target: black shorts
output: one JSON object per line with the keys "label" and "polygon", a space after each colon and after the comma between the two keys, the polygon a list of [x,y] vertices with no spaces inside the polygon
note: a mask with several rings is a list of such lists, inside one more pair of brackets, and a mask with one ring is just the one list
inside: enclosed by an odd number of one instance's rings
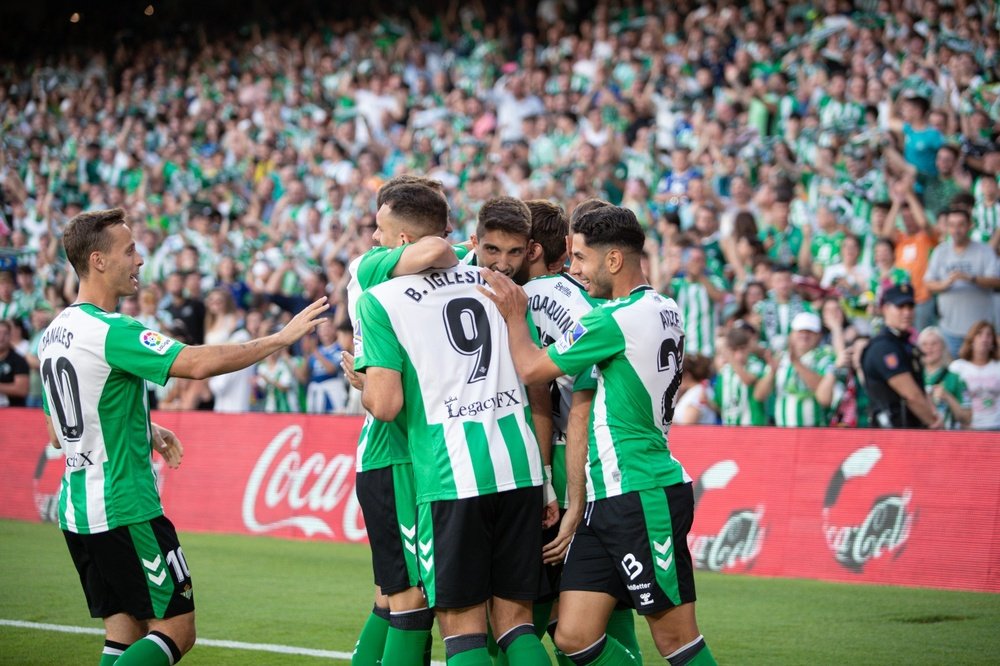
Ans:
{"label": "black shorts", "polygon": [[356,482],[356,493],[364,518],[372,554],[374,579],[383,594],[390,595],[417,586],[419,581],[416,556],[416,510],[412,464],[397,464],[388,467],[357,473]]}
{"label": "black shorts", "polygon": [[484,602],[494,596],[514,600],[533,600],[538,596],[541,567],[541,548],[542,488],[537,486],[463,499],[432,502],[420,505],[418,519],[420,572],[429,606],[447,609],[471,607]]}
{"label": "black shorts", "polygon": [[147,521],[94,534],[80,534],[64,531],[66,542],[80,578],[92,618],[103,618],[119,613],[127,613],[140,620],[169,618],[194,611],[193,586],[189,570],[174,527],[164,515]]}
{"label": "black shorts", "polygon": [[[537,603],[548,603],[558,598],[563,565],[561,561],[554,564],[548,564],[542,563],[538,592],[534,600]],[[543,547],[557,537],[562,517],[565,513],[565,509],[559,509],[560,520],[552,526],[543,530],[541,543]]]}
{"label": "black shorts", "polygon": [[687,536],[692,524],[694,503],[692,484],[686,483],[656,489],[634,492],[589,503],[567,554],[561,582],[561,590],[595,591],[610,594],[643,616],[696,600],[692,560],[687,543]]}

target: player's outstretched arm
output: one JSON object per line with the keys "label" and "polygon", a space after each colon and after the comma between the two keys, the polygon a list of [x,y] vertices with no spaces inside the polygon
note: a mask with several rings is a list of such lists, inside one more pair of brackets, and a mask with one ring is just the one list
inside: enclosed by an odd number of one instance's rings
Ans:
{"label": "player's outstretched arm", "polygon": [[481,267],[482,275],[491,289],[476,288],[495,304],[506,322],[508,329],[509,346],[516,370],[523,383],[530,385],[548,382],[565,373],[549,357],[545,350],[537,347],[532,339],[526,320],[527,297],[522,288],[503,274]]}
{"label": "player's outstretched arm", "polygon": [[428,236],[420,239],[404,248],[396,265],[392,271],[392,277],[415,274],[430,269],[440,269],[452,267],[458,264],[458,257],[452,245],[444,238],[433,236]]}
{"label": "player's outstretched arm", "polygon": [[258,362],[278,350],[294,343],[317,327],[321,319],[321,315],[330,308],[325,296],[310,304],[300,312],[284,327],[276,333],[265,337],[238,344],[203,345],[185,347],[177,356],[170,369],[170,376],[198,379],[202,379],[239,370]]}

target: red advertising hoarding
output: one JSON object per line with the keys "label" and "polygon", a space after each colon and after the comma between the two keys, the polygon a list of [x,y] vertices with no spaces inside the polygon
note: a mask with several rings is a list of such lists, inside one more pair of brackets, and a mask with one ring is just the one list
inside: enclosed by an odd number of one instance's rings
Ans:
{"label": "red advertising hoarding", "polygon": [[[689,542],[698,568],[726,572],[1000,592],[1000,437],[996,434],[817,429],[675,427],[671,434],[672,449],[695,481],[696,516]],[[156,421],[178,433],[186,448],[180,470],[161,469],[161,493],[166,514],[183,530],[253,534],[363,542],[366,530],[354,493],[354,449],[362,419],[354,417],[249,414],[157,413]],[[64,461],[58,451],[47,449],[43,417],[38,410],[0,410],[0,444],[9,462],[0,469],[0,517],[50,521]]]}

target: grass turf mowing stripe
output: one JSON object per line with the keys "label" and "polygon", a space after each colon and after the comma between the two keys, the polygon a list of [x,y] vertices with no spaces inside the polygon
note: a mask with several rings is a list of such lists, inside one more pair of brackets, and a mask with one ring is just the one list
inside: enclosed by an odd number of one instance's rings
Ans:
{"label": "grass turf mowing stripe", "polygon": [[[249,643],[245,642],[199,638],[195,644],[199,646],[246,650],[284,654],[298,655],[341,660],[351,660],[351,653],[306,648],[272,644]],[[86,634],[103,635],[105,630],[98,628],[51,624],[4,619],[0,619],[0,626],[7,626],[19,628],[77,634]],[[444,666],[444,662],[433,661],[431,666]]]}

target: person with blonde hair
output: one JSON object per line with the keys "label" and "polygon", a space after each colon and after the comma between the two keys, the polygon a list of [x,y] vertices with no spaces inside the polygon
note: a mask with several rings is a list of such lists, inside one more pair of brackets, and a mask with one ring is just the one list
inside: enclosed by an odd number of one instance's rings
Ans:
{"label": "person with blonde hair", "polygon": [[971,397],[971,425],[972,429],[989,430],[1000,430],[1000,345],[998,345],[996,330],[990,322],[982,320],[972,325],[965,337],[959,352],[959,358],[950,364],[949,369],[963,379],[967,386]]}
{"label": "person with blonde hair", "polygon": [[934,325],[922,329],[917,339],[917,345],[920,350],[924,369],[923,382],[926,393],[930,396],[938,413],[944,418],[944,429],[956,429],[969,426],[971,422],[971,404],[968,389],[961,377],[949,369],[952,358],[947,348],[946,338],[941,330]]}

